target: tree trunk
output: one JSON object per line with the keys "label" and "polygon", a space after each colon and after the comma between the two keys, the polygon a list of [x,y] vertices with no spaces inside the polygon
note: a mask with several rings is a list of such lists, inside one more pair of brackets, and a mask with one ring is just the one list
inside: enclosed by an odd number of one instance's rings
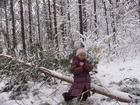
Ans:
{"label": "tree trunk", "polygon": [[[0,15],[1,13],[0,18],[0,39],[3,37],[1,37],[3,33],[3,18],[2,14],[3,16],[2,9],[0,7]],[[0,45],[0,53],[3,53],[3,47],[1,42]]]}
{"label": "tree trunk", "polygon": [[56,10],[56,0],[53,0],[53,5],[54,13],[53,11],[54,15],[54,24],[55,30],[55,34],[57,34],[57,23]]}
{"label": "tree trunk", "polygon": [[79,22],[80,34],[84,35],[83,34],[83,23],[82,10],[82,5],[81,0],[78,0],[79,8]]}
{"label": "tree trunk", "polygon": [[139,2],[138,1],[138,6],[139,10],[138,8],[139,19],[139,23],[140,21],[140,0],[138,0]]}
{"label": "tree trunk", "polygon": [[21,26],[21,31],[22,39],[23,49],[23,53],[26,57],[26,48],[25,37],[24,26],[24,22],[23,9],[23,5],[22,0],[20,0],[20,12]]}
{"label": "tree trunk", "polygon": [[40,12],[38,11],[40,11],[39,7],[38,3],[39,4],[38,0],[36,0],[37,13],[37,17],[38,29],[38,36],[39,34],[38,41],[38,45],[37,43],[39,51],[38,53],[40,58],[41,58],[42,60],[43,56],[42,50],[43,52],[42,44],[41,35],[40,22]]}
{"label": "tree trunk", "polygon": [[10,7],[12,19],[12,33],[13,41],[12,39],[13,43],[13,50],[16,48],[17,44],[17,40],[15,30],[15,20],[13,6],[13,0],[10,0]]}
{"label": "tree trunk", "polygon": [[120,0],[116,0],[116,2],[120,2]]}
{"label": "tree trunk", "polygon": [[2,23],[2,9],[0,9],[0,14],[1,12],[0,19],[1,19],[0,22],[0,31],[2,31],[3,24]]}
{"label": "tree trunk", "polygon": [[[60,2],[60,6],[61,4],[60,9],[60,13],[62,18],[64,19],[64,13],[65,15],[64,10],[64,6],[65,4],[63,0],[61,1]],[[63,20],[60,26],[61,34],[63,38],[65,36],[64,29],[65,24],[65,20]]]}
{"label": "tree trunk", "polygon": [[[43,12],[45,16],[45,20],[44,25],[45,23],[46,32],[44,33],[47,33],[49,41],[50,39],[51,41],[52,33],[51,35],[52,30],[50,30],[50,22],[48,12],[52,12],[50,10],[50,5],[47,6],[49,7],[47,8],[46,2],[47,1],[43,0],[43,7],[44,11],[43,9],[44,12]],[[50,0],[48,0],[48,4],[49,4],[50,4]]]}
{"label": "tree trunk", "polygon": [[83,6],[82,10],[83,14],[82,12],[83,16],[83,21],[82,19],[83,27],[83,32],[87,32],[87,21],[86,8],[85,1],[87,0],[82,0],[82,8]]}
{"label": "tree trunk", "polygon": [[29,21],[29,40],[30,46],[29,44],[30,50],[31,55],[33,53],[32,48],[33,43],[32,38],[33,40],[32,35],[32,19],[31,6],[31,0],[28,0],[28,7]]}
{"label": "tree trunk", "polygon": [[[109,35],[109,25],[108,27],[109,23],[108,22],[107,9],[105,1],[103,0],[104,10],[105,17],[106,25],[106,34]],[[108,42],[109,51],[111,51],[110,44],[110,42]]]}
{"label": "tree trunk", "polygon": [[40,41],[38,41],[40,44],[41,40],[40,27],[40,18],[39,9],[38,0],[36,0],[36,5],[37,9],[36,7],[37,11],[37,17],[38,29],[38,36],[39,34],[38,40]]}
{"label": "tree trunk", "polygon": [[97,29],[97,15],[96,10],[97,12],[96,7],[96,0],[94,0],[94,24],[96,31],[95,29],[95,33],[97,36],[98,39],[98,35],[96,34],[98,34]]}
{"label": "tree trunk", "polygon": [[[68,31],[68,35],[71,35],[71,29],[70,31],[71,27],[70,18],[70,13],[69,11],[67,15],[68,21],[68,29],[67,27]],[[67,4],[69,5],[69,3],[70,5],[69,0],[67,0]]]}
{"label": "tree trunk", "polygon": [[104,12],[106,24],[106,32],[108,36],[109,34],[109,30],[108,23],[109,25],[108,21],[107,14],[107,9],[105,1],[103,0]]}
{"label": "tree trunk", "polygon": [[63,20],[61,23],[60,28],[61,33],[62,37],[61,38],[63,45],[62,47],[65,49],[66,47],[64,43],[65,43],[65,38],[64,38],[66,34],[65,27],[66,22],[65,19],[65,14],[66,16],[65,12],[66,8],[65,10],[65,2],[66,1],[62,0],[60,2],[60,14]]}
{"label": "tree trunk", "polygon": [[[67,35],[70,36],[71,41],[69,45],[71,49],[74,49],[74,44],[73,37],[71,33],[72,33],[71,30],[71,21],[70,23],[71,19],[70,15],[71,15],[69,11],[67,15],[68,21],[67,23],[68,25],[67,29],[68,33]],[[68,10],[70,8],[69,3],[70,5],[70,1],[68,0],[67,1],[67,3],[69,7],[68,6]]]}
{"label": "tree trunk", "polygon": [[55,32],[54,36],[56,37],[54,37],[56,44],[56,48],[58,48],[58,42],[57,29],[57,23],[56,10],[56,0],[53,0],[53,5],[54,13],[53,11],[54,17],[54,22]]}
{"label": "tree trunk", "polygon": [[7,4],[6,0],[4,0],[4,4],[5,16],[6,29],[5,37],[6,41],[6,46],[9,50],[11,44],[10,44],[9,31],[8,19],[7,14]]}
{"label": "tree trunk", "polygon": [[[49,30],[48,34],[48,38],[51,40],[53,40],[53,33],[52,29],[53,31],[52,26],[52,21],[51,14],[52,16],[51,11],[51,9],[50,0],[48,0],[48,4],[49,12],[49,23],[48,21],[49,26],[48,29],[49,27],[48,32]],[[57,31],[56,28],[55,30]]]}
{"label": "tree trunk", "polygon": [[[79,8],[79,27],[80,29],[79,30],[81,35],[83,35],[83,19],[82,8],[82,4],[81,0],[78,0]],[[81,37],[83,41],[85,40],[83,39],[85,38]],[[81,47],[82,45],[84,47],[83,43],[81,43]]]}
{"label": "tree trunk", "polygon": [[115,18],[113,10],[114,8],[113,9],[113,4],[112,0],[109,0],[110,6],[110,15],[112,19],[110,20],[112,20],[111,23],[113,35],[113,43],[116,44],[116,33],[115,22]]}

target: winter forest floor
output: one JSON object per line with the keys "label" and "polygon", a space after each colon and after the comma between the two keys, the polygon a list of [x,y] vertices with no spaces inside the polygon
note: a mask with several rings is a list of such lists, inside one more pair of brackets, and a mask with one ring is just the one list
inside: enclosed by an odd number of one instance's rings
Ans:
{"label": "winter forest floor", "polygon": [[[139,96],[140,96],[140,76],[139,72],[140,68],[140,58],[132,58],[134,59],[129,59],[124,62],[125,61],[120,60],[110,61],[111,62],[100,61],[97,67],[97,69],[98,73],[94,75],[91,75],[92,79],[92,83],[94,83],[108,88],[108,87],[113,89],[125,92]],[[70,84],[56,79],[51,79],[51,81],[54,81],[49,84],[47,83],[49,82],[42,81],[38,82],[28,81],[28,92],[26,93],[22,93],[15,98],[14,99],[10,98],[10,97],[12,93],[11,91],[5,92],[2,91],[5,86],[7,82],[7,80],[11,77],[3,77],[5,78],[0,78],[0,105],[62,105],[58,103],[61,103],[63,100],[62,93],[68,90],[70,86]],[[87,101],[92,102],[92,105],[138,105],[140,104],[132,103],[125,103],[119,102],[115,100],[95,93],[96,94],[91,95]]]}

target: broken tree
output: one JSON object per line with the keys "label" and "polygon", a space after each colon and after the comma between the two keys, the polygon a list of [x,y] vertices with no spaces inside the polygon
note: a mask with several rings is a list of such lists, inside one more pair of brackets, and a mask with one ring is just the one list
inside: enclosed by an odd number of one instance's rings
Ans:
{"label": "broken tree", "polygon": [[[136,96],[132,95],[128,93],[121,92],[116,90],[114,90],[100,86],[94,84],[92,87],[93,90],[90,91],[96,91],[94,92],[111,98],[112,98],[117,100],[123,102],[129,103],[138,101],[140,98]],[[73,83],[73,81],[72,77],[64,75],[55,71],[42,67],[37,67],[37,65],[34,65],[30,63],[26,63],[20,60],[14,58],[8,55],[6,55],[0,54],[0,59],[5,59],[10,61],[14,61],[23,65],[30,68],[34,68],[43,73],[48,75],[52,77],[54,77],[61,80],[69,83]]]}

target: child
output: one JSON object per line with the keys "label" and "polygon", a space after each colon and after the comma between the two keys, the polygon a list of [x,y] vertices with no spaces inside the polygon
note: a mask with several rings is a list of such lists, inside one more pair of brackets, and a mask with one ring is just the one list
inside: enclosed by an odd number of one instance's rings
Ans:
{"label": "child", "polygon": [[[85,92],[86,91],[90,89],[90,85],[91,79],[89,73],[91,70],[92,72],[93,66],[86,60],[87,52],[85,49],[86,48],[78,48],[76,53],[76,57],[73,60],[71,65],[73,76],[74,74],[74,82],[71,87],[69,91],[65,93],[63,93],[63,96],[66,102],[67,101],[74,99],[72,98],[78,97],[83,101],[85,101],[88,97],[89,95],[90,97],[90,92]],[[84,91],[84,94],[81,93],[83,93]]]}

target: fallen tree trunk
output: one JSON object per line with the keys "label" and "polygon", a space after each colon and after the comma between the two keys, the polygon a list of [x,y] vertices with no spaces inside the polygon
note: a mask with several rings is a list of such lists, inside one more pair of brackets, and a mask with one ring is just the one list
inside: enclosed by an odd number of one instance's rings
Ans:
{"label": "fallen tree trunk", "polygon": [[[116,90],[114,90],[107,88],[99,86],[94,84],[92,87],[94,89],[90,91],[94,91],[96,93],[112,98],[122,102],[130,103],[138,100],[139,99],[140,99],[139,97],[132,95],[128,93],[121,92]],[[31,65],[33,64],[22,62],[24,61],[19,60],[7,55],[4,55],[0,54],[0,58],[6,59],[12,61],[16,61],[14,62],[20,63],[25,66],[28,67],[38,69],[38,71],[39,71],[52,77],[54,77],[61,80],[69,83],[73,83],[73,81],[72,77],[64,75],[55,71],[42,67],[36,67],[36,65]]]}

